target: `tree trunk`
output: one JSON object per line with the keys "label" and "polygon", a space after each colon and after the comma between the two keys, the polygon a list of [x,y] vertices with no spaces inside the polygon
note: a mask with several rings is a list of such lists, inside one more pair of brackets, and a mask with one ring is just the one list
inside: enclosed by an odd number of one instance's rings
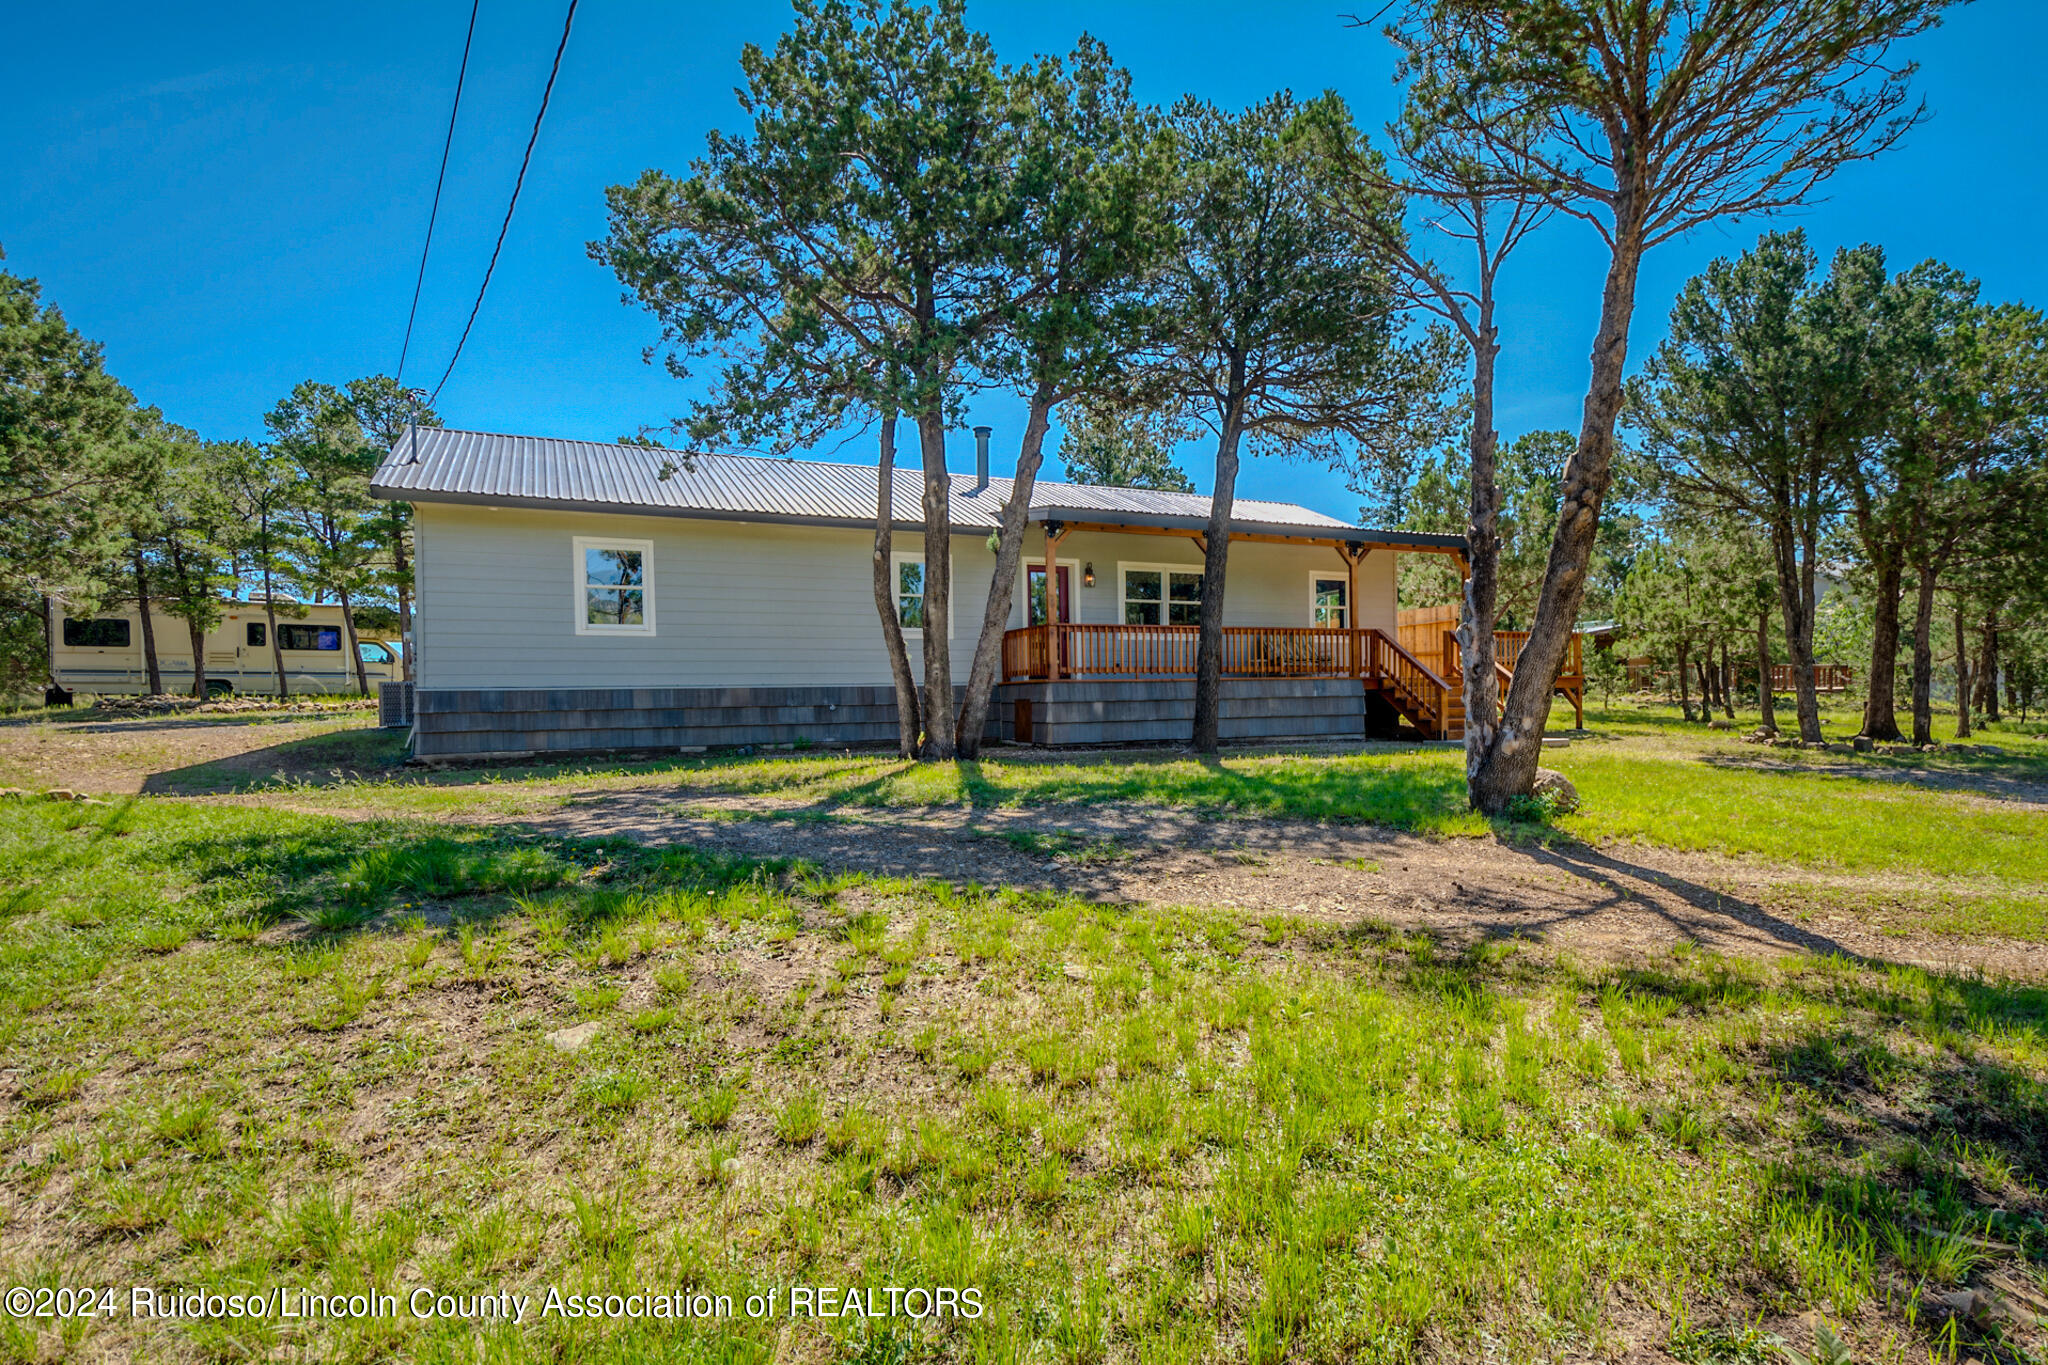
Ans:
{"label": "tree trunk", "polygon": [[1703,656],[1696,665],[1701,693],[1700,722],[1704,725],[1710,725],[1715,704],[1714,670],[1712,666],[1713,647],[1710,643],[1703,648]]}
{"label": "tree trunk", "polygon": [[353,616],[351,597],[346,588],[337,586],[337,591],[344,619],[345,633],[345,646],[353,662],[361,697],[368,697],[369,693],[366,670],[363,663]]}
{"label": "tree trunk", "polygon": [[1796,717],[1801,740],[1812,744],[1822,741],[1812,642],[1816,602],[1813,545],[1806,543],[1803,559],[1790,524],[1773,526],[1771,538],[1780,609],[1788,646],[1788,662],[1792,672]]}
{"label": "tree trunk", "polygon": [[1733,721],[1735,714],[1733,705],[1734,673],[1728,641],[1724,635],[1719,649],[1721,653],[1720,672],[1717,681],[1724,718]]}
{"label": "tree trunk", "polygon": [[193,657],[194,682],[192,696],[203,701],[208,695],[208,681],[205,642],[206,631],[202,627],[198,616],[188,615],[186,621]]}
{"label": "tree trunk", "polygon": [[1216,459],[1216,475],[1204,547],[1204,579],[1199,613],[1192,746],[1198,754],[1216,754],[1220,745],[1220,714],[1225,580],[1241,434],[1241,411],[1234,402],[1224,413]]}
{"label": "tree trunk", "polygon": [[278,696],[281,702],[288,698],[288,684],[281,650],[275,606],[274,590],[267,548],[263,576],[267,639],[271,650],[276,677]]}
{"label": "tree trunk", "polygon": [[1758,697],[1760,712],[1760,728],[1767,730],[1776,731],[1769,629],[1769,612],[1759,612],[1757,635],[1757,664],[1759,672]]}
{"label": "tree trunk", "polygon": [[410,560],[406,546],[406,527],[399,510],[405,505],[394,502],[392,506],[392,548],[394,572],[394,584],[399,620],[401,648],[401,678],[408,681],[413,679],[412,644],[412,605]]}
{"label": "tree trunk", "polygon": [[[1473,784],[1494,741],[1499,721],[1499,697],[1494,634],[1497,616],[1499,576],[1497,459],[1497,433],[1494,428],[1494,385],[1498,348],[1489,300],[1482,300],[1473,367],[1473,421],[1469,435],[1470,501],[1467,537],[1468,567],[1461,618],[1456,632],[1463,668],[1465,743],[1468,799],[1472,799]],[[1357,605],[1348,604],[1351,625],[1357,622]]]}
{"label": "tree trunk", "polygon": [[906,759],[915,758],[922,730],[920,705],[915,677],[909,665],[899,615],[892,563],[894,507],[893,494],[897,417],[886,413],[881,420],[876,523],[873,558],[873,590],[895,689],[899,723],[899,754]]}
{"label": "tree trunk", "polygon": [[953,728],[949,723],[953,713],[953,692],[950,653],[950,477],[946,469],[945,424],[942,410],[935,403],[917,416],[923,468],[924,613],[923,644],[924,687],[923,710],[926,719],[921,754],[927,760],[942,761],[954,758]]}
{"label": "tree trunk", "polygon": [[1628,337],[1643,243],[1634,186],[1624,183],[1616,201],[1614,247],[1603,291],[1601,320],[1592,354],[1592,371],[1577,446],[1564,471],[1558,520],[1530,633],[1518,656],[1498,733],[1467,785],[1472,805],[1486,814],[1503,813],[1514,796],[1530,793],[1541,756],[1541,743],[1557,677],[1564,662],[1584,594],[1588,564],[1597,537],[1601,507],[1610,481],[1614,426],[1621,403]]}
{"label": "tree trunk", "polygon": [[1911,692],[1913,743],[1919,745],[1933,743],[1931,709],[1932,654],[1932,627],[1936,576],[1924,563],[1920,568],[1913,638],[1913,654]]}
{"label": "tree trunk", "polygon": [[1998,614],[1995,610],[1987,615],[1982,627],[1982,648],[1974,675],[1977,692],[1977,708],[1986,724],[2000,721],[1999,696],[1999,641]]}
{"label": "tree trunk", "polygon": [[1876,590],[1873,605],[1873,631],[1863,733],[1873,741],[1897,741],[1903,738],[1896,721],[1896,689],[1895,666],[1899,637],[1899,610],[1902,585],[1902,571],[1896,559],[1874,564]]}
{"label": "tree trunk", "polygon": [[1971,736],[1971,702],[1969,689],[1971,680],[1968,645],[1964,609],[1959,596],[1954,611],[1954,623],[1956,654],[1956,695],[1957,717],[1955,737],[1961,739]]}
{"label": "tree trunk", "polygon": [[159,659],[154,634],[143,554],[138,544],[133,551],[133,568],[148,691],[150,695],[161,695],[163,691]]}
{"label": "tree trunk", "polygon": [[[1003,640],[1010,614],[1036,474],[1040,467],[1053,399],[1050,388],[1041,386],[1031,399],[1012,488],[1001,514],[996,561],[955,735],[956,752],[960,758],[977,758],[982,744],[993,690],[999,679]],[[1048,566],[1049,575],[1057,572],[1056,566]]]}
{"label": "tree trunk", "polygon": [[1676,675],[1678,683],[1679,698],[1683,719],[1689,723],[1693,718],[1689,691],[1688,666],[1688,647],[1682,640],[1677,647]]}

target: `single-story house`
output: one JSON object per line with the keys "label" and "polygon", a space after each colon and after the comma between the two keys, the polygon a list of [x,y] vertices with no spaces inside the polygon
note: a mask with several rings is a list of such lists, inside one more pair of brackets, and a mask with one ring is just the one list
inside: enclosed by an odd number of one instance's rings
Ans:
{"label": "single-story house", "polygon": [[[403,435],[373,477],[374,494],[416,506],[415,752],[446,757],[630,749],[888,743],[896,738],[894,694],[872,591],[875,467],[652,448],[458,430],[423,429]],[[1042,482],[1035,487],[989,733],[991,740],[1047,745],[1185,740],[1191,727],[1196,617],[1209,499],[1192,494]],[[1236,740],[1461,733],[1458,691],[1396,642],[1396,553],[1463,554],[1461,537],[1365,529],[1290,503],[1237,501],[1227,582],[1223,735]],[[956,688],[965,681],[995,561],[990,542],[1011,483],[988,474],[987,428],[977,428],[977,474],[955,475],[943,548],[953,563],[952,653]],[[920,679],[925,556],[940,548],[922,527],[920,470],[894,472],[895,548],[889,574]]]}

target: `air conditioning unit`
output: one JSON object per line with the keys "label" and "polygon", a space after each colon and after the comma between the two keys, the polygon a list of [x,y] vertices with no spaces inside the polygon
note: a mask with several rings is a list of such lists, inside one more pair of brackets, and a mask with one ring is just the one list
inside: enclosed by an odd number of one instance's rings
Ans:
{"label": "air conditioning unit", "polygon": [[414,723],[414,684],[408,681],[384,680],[379,683],[379,725],[383,728],[408,728]]}

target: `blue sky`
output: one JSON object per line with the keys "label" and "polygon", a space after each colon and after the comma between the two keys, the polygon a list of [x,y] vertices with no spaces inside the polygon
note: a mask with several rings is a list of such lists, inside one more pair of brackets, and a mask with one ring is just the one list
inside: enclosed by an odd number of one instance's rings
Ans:
{"label": "blue sky", "polygon": [[[0,242],[9,272],[34,275],[77,327],[104,343],[112,371],[171,418],[217,438],[261,435],[261,416],[301,378],[337,381],[393,368],[397,359],[468,6],[373,3],[326,7],[225,3],[207,8],[119,4],[32,7],[9,21],[15,57],[0,96]],[[645,4],[592,0],[582,6],[518,214],[482,315],[439,406],[449,425],[605,440],[682,412],[690,395],[640,355],[656,331],[584,249],[603,229],[603,190],[651,165],[679,171],[714,127],[741,127],[733,95],[742,43],[771,41],[788,19],[783,4]],[[1821,251],[1871,239],[1899,265],[1936,256],[1982,279],[1988,297],[2047,303],[2040,226],[2048,214],[2048,124],[2036,107],[2048,40],[2048,8],[2020,0],[1981,0],[1912,48],[1932,118],[1902,149],[1838,176],[1824,201],[1795,216]],[[1392,53],[1380,36],[1343,27],[1344,5],[981,3],[969,11],[1010,61],[1068,47],[1083,29],[1102,37],[1148,100],[1191,94],[1243,106],[1279,88],[1340,91],[1373,124],[1393,110]],[[563,3],[485,0],[408,378],[431,383],[453,346],[493,241],[560,27]],[[1504,287],[1501,431],[1577,424],[1603,259],[1590,229],[1561,221],[1524,249]],[[1631,358],[1655,344],[1676,288],[1713,257],[1742,251],[1765,225],[1738,222],[1659,248],[1644,268]],[[1271,459],[1247,466],[1240,494],[1294,500],[1351,518],[1358,503],[1330,471]],[[974,403],[971,419],[995,424],[998,465],[1012,459],[1022,404],[995,394]],[[1189,446],[1182,458],[1206,490],[1206,454]],[[871,459],[865,437],[827,458]],[[953,465],[971,467],[971,440],[962,433]]]}

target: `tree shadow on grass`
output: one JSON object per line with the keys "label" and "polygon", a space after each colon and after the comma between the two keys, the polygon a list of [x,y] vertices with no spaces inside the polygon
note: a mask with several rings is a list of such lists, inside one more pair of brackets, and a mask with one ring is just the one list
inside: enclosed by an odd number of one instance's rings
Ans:
{"label": "tree shadow on grass", "polygon": [[[1757,903],[1627,859],[1568,838],[1538,836],[1502,839],[1502,844],[1537,864],[1595,887],[1598,894],[1563,917],[1575,920],[1626,910],[1648,915],[1684,940],[1726,951],[1740,946],[1838,956],[1868,962],[1836,941],[1770,912]],[[1504,920],[1502,931],[1527,928],[1526,915]]]}
{"label": "tree shadow on grass", "polygon": [[1700,756],[1700,762],[1712,767],[1745,772],[1851,780],[1927,790],[1967,792],[1999,800],[2035,804],[2048,803],[2048,762],[2030,756],[1918,755],[1911,758],[1885,755],[1859,755],[1826,762],[1796,762],[1774,757],[1771,751],[1761,750],[1753,754],[1717,752]]}
{"label": "tree shadow on grass", "polygon": [[350,729],[295,739],[148,775],[139,790],[150,795],[240,794],[291,785],[328,787],[367,780],[406,780],[401,768],[406,753],[404,730]]}

